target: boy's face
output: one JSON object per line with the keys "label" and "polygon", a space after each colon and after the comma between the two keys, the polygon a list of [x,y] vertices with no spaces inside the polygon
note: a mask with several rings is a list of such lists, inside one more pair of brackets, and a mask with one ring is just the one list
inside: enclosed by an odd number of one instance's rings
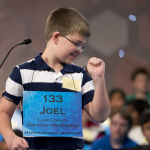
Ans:
{"label": "boy's face", "polygon": [[125,102],[125,100],[119,92],[115,92],[117,93],[114,93],[111,97],[110,101],[111,111],[117,110],[122,107],[123,107],[123,106]]}
{"label": "boy's face", "polygon": [[137,110],[131,105],[129,105],[128,104],[127,109],[131,115],[132,116],[133,126],[139,124],[139,114]]}
{"label": "boy's face", "polygon": [[149,144],[150,144],[150,122],[146,122],[148,123],[144,123],[142,129],[142,131],[146,138]]}
{"label": "boy's face", "polygon": [[133,82],[133,87],[136,91],[144,93],[147,92],[148,86],[148,80],[146,75],[141,73],[142,74],[138,74],[135,78]]}
{"label": "boy's face", "polygon": [[123,139],[127,136],[129,129],[129,125],[128,121],[121,117],[122,116],[118,113],[116,114],[113,116],[112,115],[110,128],[111,134],[111,138],[115,140],[119,140]]}
{"label": "boy's face", "polygon": [[[82,45],[82,44],[86,43],[86,37],[83,36],[78,33],[74,33],[73,35],[67,35],[66,38],[62,36],[59,37],[59,41],[58,43],[57,50],[55,52],[55,56],[58,60],[59,61],[63,63],[71,64],[76,57],[83,51],[81,50],[76,50],[76,45],[75,44]],[[74,44],[72,43],[76,43]]]}

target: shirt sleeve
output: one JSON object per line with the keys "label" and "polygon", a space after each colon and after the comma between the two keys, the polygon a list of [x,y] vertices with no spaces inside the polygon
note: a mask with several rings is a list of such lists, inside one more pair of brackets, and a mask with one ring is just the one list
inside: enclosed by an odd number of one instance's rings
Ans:
{"label": "shirt sleeve", "polygon": [[14,103],[14,104],[18,105],[23,96],[23,88],[21,76],[19,67],[17,66],[16,66],[9,77],[6,82],[5,91],[2,95],[4,97],[9,100],[13,101]]}
{"label": "shirt sleeve", "polygon": [[82,95],[82,109],[84,109],[84,106],[88,103],[92,101],[94,96],[94,88],[95,90],[92,78],[87,74],[86,70],[84,70],[83,78],[82,85],[82,91],[81,89]]}

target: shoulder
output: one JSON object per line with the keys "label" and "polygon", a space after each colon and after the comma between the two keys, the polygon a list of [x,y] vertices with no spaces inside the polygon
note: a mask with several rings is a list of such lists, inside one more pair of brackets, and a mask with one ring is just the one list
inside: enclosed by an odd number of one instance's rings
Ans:
{"label": "shoulder", "polygon": [[18,65],[17,66],[20,70],[23,69],[25,69],[34,70],[35,66],[35,59],[32,59],[28,61]]}
{"label": "shoulder", "polygon": [[138,146],[138,144],[129,138],[127,136],[126,142],[124,144],[127,146],[131,146],[129,147],[134,146]]}
{"label": "shoulder", "polygon": [[21,83],[21,76],[23,70],[34,70],[35,66],[35,62],[33,58],[32,60],[25,62],[14,67],[14,68],[10,76],[11,79],[15,81],[16,81],[20,80],[19,83]]}
{"label": "shoulder", "polygon": [[104,146],[104,143],[108,143],[109,141],[109,136],[105,136],[101,138],[100,138],[93,142],[93,146],[94,144],[96,146],[97,144],[97,146],[103,144]]}
{"label": "shoulder", "polygon": [[110,143],[109,140],[109,136],[105,136],[101,138],[96,140],[97,141],[93,142],[92,146],[92,150],[96,150],[100,149],[104,150],[111,149]]}
{"label": "shoulder", "polygon": [[150,96],[150,92],[147,92],[146,96],[147,95],[149,98]]}
{"label": "shoulder", "polygon": [[134,93],[130,95],[128,95],[126,96],[126,100],[129,101],[135,99],[135,94]]}
{"label": "shoulder", "polygon": [[85,69],[80,66],[79,66],[75,64],[71,64],[72,68],[73,66],[74,72],[80,73],[79,72],[85,73],[87,71]]}

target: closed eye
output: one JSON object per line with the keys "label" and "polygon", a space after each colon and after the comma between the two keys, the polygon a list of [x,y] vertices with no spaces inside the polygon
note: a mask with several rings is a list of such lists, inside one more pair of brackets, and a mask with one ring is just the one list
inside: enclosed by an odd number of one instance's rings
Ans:
{"label": "closed eye", "polygon": [[83,44],[79,43],[75,43],[76,46],[81,46]]}

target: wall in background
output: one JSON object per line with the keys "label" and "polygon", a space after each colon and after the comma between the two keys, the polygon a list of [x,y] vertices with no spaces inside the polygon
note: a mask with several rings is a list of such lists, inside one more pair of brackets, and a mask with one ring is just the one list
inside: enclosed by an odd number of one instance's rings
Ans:
{"label": "wall in background", "polygon": [[[4,89],[6,80],[12,71],[15,65],[19,64],[31,59],[44,50],[46,46],[45,37],[44,33],[45,29],[46,20],[50,12],[54,9],[61,7],[73,7],[79,11],[87,18],[90,23],[92,32],[91,38],[87,42],[87,47],[86,51],[79,56],[74,62],[76,64],[86,68],[86,64],[90,57],[95,56],[100,58],[104,60],[106,64],[106,71],[105,76],[107,89],[108,91],[114,87],[119,87],[123,89],[128,94],[132,92],[130,84],[130,77],[133,70],[137,67],[146,67],[150,72],[150,58],[149,60],[150,52],[150,0],[127,0],[123,1],[119,0],[59,0],[32,0],[28,1],[12,0],[14,1],[6,0],[0,0],[0,64],[11,47],[27,38],[31,38],[33,42],[28,45],[23,45],[16,48],[12,51],[0,71],[0,90]],[[132,14],[136,16],[137,21],[131,21],[128,16]],[[121,59],[118,54],[121,49],[124,50],[125,54]]]}

